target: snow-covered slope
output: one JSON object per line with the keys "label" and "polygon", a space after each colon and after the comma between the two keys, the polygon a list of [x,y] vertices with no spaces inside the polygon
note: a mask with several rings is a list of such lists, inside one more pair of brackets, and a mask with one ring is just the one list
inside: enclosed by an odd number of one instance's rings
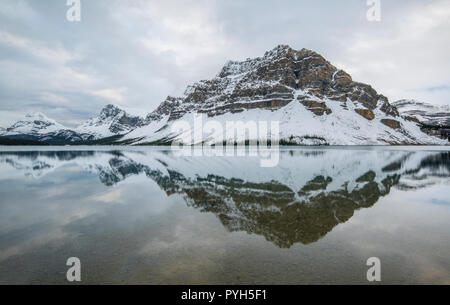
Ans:
{"label": "snow-covered slope", "polygon": [[[280,125],[280,135],[283,143],[312,145],[320,144],[339,145],[414,144],[445,144],[446,142],[423,133],[416,124],[401,117],[396,108],[389,104],[387,98],[379,94],[370,85],[354,82],[349,74],[333,66],[320,55],[312,51],[304,49],[298,51],[282,45],[268,52],[262,57],[241,62],[228,62],[217,76],[210,80],[202,81],[189,86],[182,97],[169,97],[153,112],[147,116],[145,126],[136,129],[121,138],[122,143],[134,144],[151,143],[169,143],[175,139],[186,144],[211,143],[221,143],[225,140],[236,140],[233,130],[227,130],[226,121],[256,122],[263,121],[278,121]],[[223,129],[203,133],[201,138],[193,136],[194,114],[203,114],[203,124],[213,121],[219,122]],[[267,132],[256,135],[245,134],[245,130],[241,129],[237,133],[242,133],[244,140],[254,140],[268,137]],[[182,129],[180,122],[188,123]]]}
{"label": "snow-covered slope", "polygon": [[407,100],[405,99],[394,102],[393,104],[398,110],[401,115],[406,117],[415,119],[419,122],[425,124],[435,126],[450,126],[450,105],[434,105],[427,103],[421,102],[414,100]]}
{"label": "snow-covered slope", "polygon": [[[234,141],[234,127],[226,129],[227,122],[236,121],[248,122],[253,121],[257,123],[261,121],[266,122],[276,121],[280,122],[280,138],[286,142],[304,145],[359,145],[414,144],[444,144],[441,140],[433,138],[422,132],[418,126],[413,122],[397,118],[402,128],[394,129],[382,123],[387,117],[378,107],[373,110],[375,116],[374,120],[368,120],[352,112],[356,107],[354,103],[349,102],[346,109],[334,101],[325,99],[319,101],[325,104],[333,113],[332,115],[318,116],[311,112],[295,100],[282,108],[269,111],[265,109],[252,109],[239,113],[228,113],[212,117],[202,116],[204,126],[212,121],[219,122],[224,128],[223,132],[218,131],[205,134],[201,141],[212,144],[224,141]],[[191,144],[194,137],[193,129],[184,129],[178,132],[171,132],[176,129],[174,125],[181,121],[189,122],[189,126],[195,126],[193,113],[188,113],[173,121],[169,121],[169,117],[165,116],[160,120],[152,121],[146,126],[135,130],[126,135],[123,139],[136,139],[136,143],[163,142],[169,139],[176,139],[186,144]],[[237,131],[241,138],[245,137],[245,130],[241,129]],[[264,133],[260,138],[268,138]]]}

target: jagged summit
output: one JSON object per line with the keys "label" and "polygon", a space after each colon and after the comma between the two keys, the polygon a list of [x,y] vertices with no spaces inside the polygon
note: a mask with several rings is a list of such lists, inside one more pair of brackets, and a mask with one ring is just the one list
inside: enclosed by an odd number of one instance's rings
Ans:
{"label": "jagged summit", "polygon": [[269,51],[265,52],[264,56],[253,59],[248,58],[247,60],[243,61],[235,61],[231,60],[227,61],[221,71],[217,76],[220,77],[226,77],[230,75],[234,75],[246,72],[258,64],[264,62],[268,62],[279,59],[283,58],[295,60],[299,57],[303,57],[306,55],[318,55],[318,54],[310,50],[304,48],[299,51],[294,50],[294,49],[287,45],[279,45],[273,49]]}
{"label": "jagged summit", "polygon": [[124,134],[143,125],[144,119],[142,117],[130,114],[126,111],[118,106],[111,104],[107,104],[101,111],[98,117],[92,118],[76,128],[77,132],[92,134],[96,138],[108,137],[120,134]]}
{"label": "jagged summit", "polygon": [[118,106],[112,104],[108,104],[101,110],[100,114],[100,118],[107,118],[112,116],[116,116],[118,114],[122,111]]}

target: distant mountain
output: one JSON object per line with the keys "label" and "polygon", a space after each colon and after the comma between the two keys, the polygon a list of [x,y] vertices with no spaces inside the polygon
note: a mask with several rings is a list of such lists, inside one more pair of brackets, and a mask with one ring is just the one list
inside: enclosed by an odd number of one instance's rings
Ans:
{"label": "distant mountain", "polygon": [[22,119],[15,123],[10,127],[6,129],[6,131],[2,136],[12,139],[19,140],[25,140],[45,142],[51,144],[62,144],[75,142],[89,139],[90,135],[81,135],[58,123],[54,120],[47,117],[43,114],[38,112],[28,114]]}
{"label": "distant mountain", "polygon": [[406,119],[415,122],[420,126],[422,131],[430,135],[450,141],[450,105],[434,105],[413,100],[401,100],[393,103],[393,105],[398,109],[400,114]]}
{"label": "distant mountain", "polygon": [[91,119],[87,121],[74,130],[79,133],[92,135],[96,139],[100,139],[127,133],[135,129],[144,125],[144,118],[139,116],[130,114],[117,106],[109,104],[103,108],[99,116]]}
{"label": "distant mountain", "polygon": [[56,132],[61,130],[68,129],[66,127],[60,124],[53,120],[48,118],[44,114],[37,112],[27,114],[22,120],[15,123],[7,129],[8,134],[20,134],[41,135]]}
{"label": "distant mountain", "polygon": [[57,145],[64,144],[74,144],[89,143],[101,139],[122,135],[142,125],[145,119],[138,116],[128,114],[125,110],[113,105],[108,105],[103,108],[98,117],[90,119],[81,125],[73,129],[66,127],[47,117],[41,113],[32,113],[28,114],[22,119],[15,123],[10,127],[6,129],[2,136],[12,139],[39,141]]}
{"label": "distant mountain", "polygon": [[[222,69],[217,76],[210,80],[202,81],[189,86],[182,97],[169,97],[153,112],[147,116],[145,125],[136,129],[124,136],[121,140],[128,144],[159,143],[169,143],[174,140],[192,145],[192,130],[187,129],[172,132],[172,126],[182,120],[193,126],[193,113],[204,113],[204,122],[213,120],[221,122],[224,127],[226,121],[280,121],[280,137],[283,143],[313,145],[363,145],[396,144],[445,144],[441,140],[423,133],[416,124],[401,117],[396,108],[389,103],[387,98],[377,93],[371,86],[353,81],[350,75],[335,67],[319,54],[306,49],[298,51],[282,44],[261,57],[240,62],[230,61]],[[228,139],[218,132],[210,134],[201,141],[214,144]],[[252,140],[249,135],[246,140]]]}
{"label": "distant mountain", "polygon": [[401,115],[407,117],[415,119],[419,122],[427,125],[440,126],[450,126],[450,105],[434,105],[427,103],[421,102],[414,100],[409,100],[405,99],[394,102],[393,104],[398,110]]}

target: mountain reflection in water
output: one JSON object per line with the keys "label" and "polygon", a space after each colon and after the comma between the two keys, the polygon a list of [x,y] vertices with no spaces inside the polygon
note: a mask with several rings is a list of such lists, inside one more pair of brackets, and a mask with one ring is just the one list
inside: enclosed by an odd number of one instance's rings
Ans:
{"label": "mountain reflection in water", "polygon": [[449,177],[450,171],[450,151],[416,151],[396,149],[283,149],[280,154],[280,164],[274,168],[259,168],[259,159],[250,157],[176,157],[168,150],[142,150],[55,151],[0,151],[0,163],[6,163],[27,176],[39,178],[67,164],[76,164],[88,172],[98,175],[101,183],[112,188],[117,184],[134,175],[144,175],[155,182],[167,195],[180,194],[189,206],[204,212],[215,214],[229,232],[242,231],[259,235],[281,248],[288,248],[297,243],[310,244],[319,240],[341,223],[348,221],[354,214],[356,210],[371,207],[383,196],[388,196],[393,186],[403,190],[413,190],[429,186]]}

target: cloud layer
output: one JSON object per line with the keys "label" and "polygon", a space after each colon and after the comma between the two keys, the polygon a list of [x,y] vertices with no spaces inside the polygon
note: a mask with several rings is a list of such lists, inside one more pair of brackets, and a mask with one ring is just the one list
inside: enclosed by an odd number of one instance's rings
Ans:
{"label": "cloud layer", "polygon": [[365,0],[350,0],[343,4],[337,1],[310,1],[288,0],[283,1],[217,0],[153,0],[113,0],[81,1],[81,22],[68,22],[66,0],[2,0],[0,6],[0,126],[7,126],[28,111],[41,111],[64,124],[74,125],[98,113],[103,105],[110,103],[151,111],[161,103],[167,95],[181,95],[188,84],[213,77],[228,59],[240,60],[250,57],[256,57],[279,44],[288,44],[297,49],[305,47],[317,51],[337,66],[350,72],[355,80],[368,83],[392,100],[403,98],[415,98],[438,104],[450,104],[450,60],[450,0],[403,0],[395,1],[381,0],[381,22],[368,22],[366,18],[368,7]]}

